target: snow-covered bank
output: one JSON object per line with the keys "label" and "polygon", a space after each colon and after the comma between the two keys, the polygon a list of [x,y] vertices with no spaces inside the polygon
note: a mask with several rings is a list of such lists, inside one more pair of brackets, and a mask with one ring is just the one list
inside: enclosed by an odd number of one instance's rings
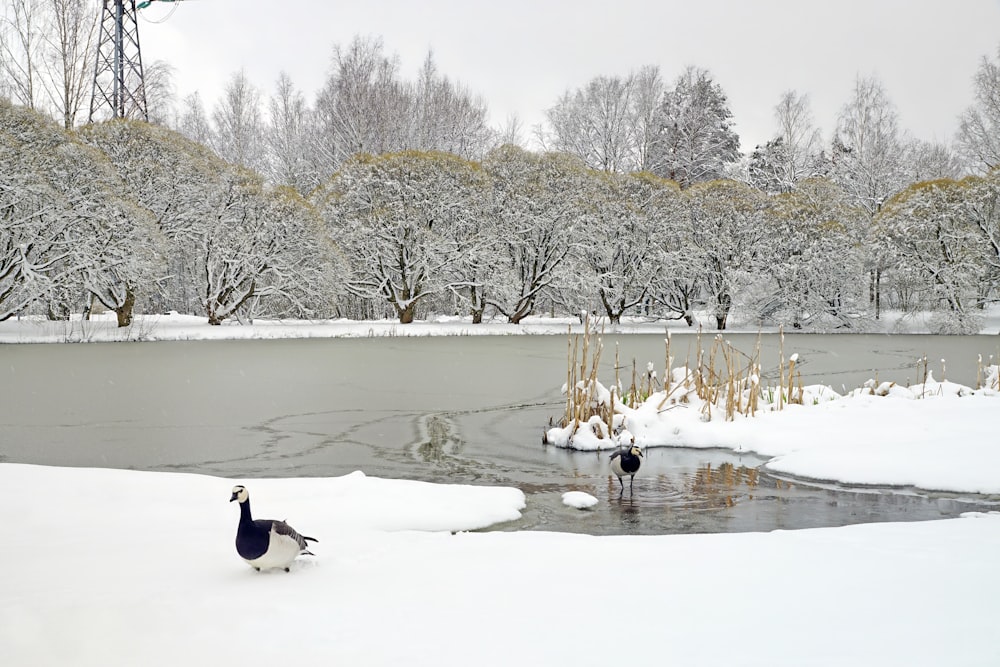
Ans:
{"label": "snow-covered bank", "polygon": [[210,664],[271,665],[284,661],[364,665],[595,665],[599,664],[840,665],[996,665],[1000,659],[994,631],[1000,624],[1000,514],[977,514],[954,520],[767,533],[608,538],[536,532],[450,533],[449,529],[485,524],[516,513],[522,498],[517,490],[438,486],[365,478],[248,480],[258,516],[286,519],[319,538],[315,558],[302,558],[291,572],[256,573],[238,558],[233,547],[238,511],[227,501],[233,480],[182,474],[54,468],[0,463],[0,507],[4,507],[4,546],[0,554],[0,661],[6,665]]}
{"label": "snow-covered bank", "polygon": [[[230,320],[219,326],[209,326],[205,317],[179,314],[137,315],[131,327],[117,328],[115,315],[104,313],[83,321],[78,314],[67,321],[49,321],[42,318],[11,319],[0,323],[0,343],[105,342],[132,341],[205,340],[354,337],[510,335],[565,335],[570,329],[578,334],[585,329],[578,318],[531,316],[517,325],[497,320],[474,325],[468,317],[441,317],[404,325],[392,320],[255,320],[253,324],[242,325]],[[596,318],[591,325],[610,333],[631,334],[635,333],[662,334],[667,331],[696,333],[697,328],[688,327],[682,320],[652,321],[626,318],[615,326]],[[928,333],[928,315],[888,312],[866,331],[870,333]],[[987,311],[983,334],[1000,332],[1000,307]],[[728,331],[773,332],[778,328],[735,324]],[[704,315],[698,318],[707,332],[711,318]]]}
{"label": "snow-covered bank", "polygon": [[[804,386],[802,404],[761,403],[752,415],[736,412],[728,421],[723,406],[700,399],[688,374],[676,368],[672,390],[655,392],[634,408],[615,401],[614,433],[600,416],[548,430],[545,438],[552,445],[590,451],[616,448],[624,439],[644,447],[671,446],[701,448],[722,447],[774,457],[763,466],[770,471],[802,479],[835,482],[850,486],[880,486],[914,488],[921,491],[979,494],[1000,497],[1000,445],[997,438],[996,417],[1000,412],[997,366],[985,368],[984,387],[977,389],[948,382],[936,382],[931,374],[926,382],[908,388],[888,383],[863,387],[842,396],[828,386]],[[611,403],[610,391],[596,382],[595,400],[605,406]]]}

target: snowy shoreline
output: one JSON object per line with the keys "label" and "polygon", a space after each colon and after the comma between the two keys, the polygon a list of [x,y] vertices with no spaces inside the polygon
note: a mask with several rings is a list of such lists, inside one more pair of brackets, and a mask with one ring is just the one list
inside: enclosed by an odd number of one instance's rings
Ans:
{"label": "snowy shoreline", "polygon": [[[295,660],[326,664],[478,666],[611,664],[626,656],[620,645],[608,640],[605,616],[621,609],[634,624],[615,623],[629,640],[629,664],[836,665],[987,666],[1000,662],[994,629],[1000,625],[1000,512],[970,513],[954,519],[771,532],[610,537],[531,531],[464,532],[516,519],[531,499],[515,488],[447,485],[368,477],[359,472],[341,477],[237,480],[203,475],[0,463],[0,507],[6,507],[4,548],[0,554],[0,660],[5,665],[237,663],[248,666],[276,664],[294,647]],[[943,391],[921,400],[864,394],[733,420],[700,421],[697,409],[674,410],[685,417],[657,436],[691,447],[720,447],[761,453],[774,474],[837,480],[859,485],[954,489],[956,493],[1000,494],[1000,447],[995,445],[998,396]],[[226,501],[233,483],[247,483],[257,516],[286,519],[319,539],[315,557],[298,559],[290,572],[255,573],[238,557],[233,546],[238,512]],[[198,340],[329,335],[337,327],[312,323],[213,327],[176,316],[148,328],[146,340]],[[390,323],[343,323],[339,335],[468,335],[463,330],[509,336],[499,324],[477,329],[465,322],[438,322],[412,328]],[[24,322],[0,322],[1,342],[57,342],[68,330]],[[78,341],[118,340],[113,330],[79,324]],[[567,334],[568,321],[519,327],[521,332]],[[578,512],[593,499],[570,497],[560,511]],[[580,631],[594,619],[602,625],[602,635]]]}
{"label": "snowy shoreline", "polygon": [[[114,314],[94,314],[88,322],[75,315],[68,321],[50,321],[38,317],[15,319],[0,322],[0,343],[34,343],[229,340],[301,338],[338,338],[453,336],[560,335],[583,333],[586,329],[578,318],[532,316],[517,325],[495,320],[474,325],[468,317],[442,317],[405,324],[392,320],[259,320],[243,325],[231,320],[217,326],[208,325],[206,317],[173,313],[160,315],[136,315],[131,326],[119,329]],[[651,321],[635,318],[624,318],[620,324],[611,325],[599,319],[594,320],[592,327],[610,334],[698,334],[698,327],[690,327],[681,320]],[[898,334],[929,334],[927,322],[929,315],[886,312],[877,327],[864,333]],[[1000,306],[988,310],[981,335],[1000,334]],[[721,333],[777,333],[778,328],[735,325]],[[702,328],[704,334],[720,333],[716,329]],[[700,315],[698,322],[708,322],[709,318]]]}

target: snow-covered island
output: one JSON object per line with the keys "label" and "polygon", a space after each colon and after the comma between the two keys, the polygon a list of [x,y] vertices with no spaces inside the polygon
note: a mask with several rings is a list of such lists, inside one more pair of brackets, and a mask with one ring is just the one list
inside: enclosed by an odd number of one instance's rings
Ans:
{"label": "snow-covered island", "polygon": [[[227,502],[234,480],[204,475],[0,464],[0,500],[5,534],[0,551],[0,665],[214,664],[269,665],[282,661],[367,665],[563,665],[632,664],[981,666],[1000,664],[995,632],[1000,623],[1000,512],[972,513],[956,519],[758,533],[618,537],[480,530],[519,517],[526,495],[513,488],[442,485],[369,477],[360,472],[336,478],[242,479],[253,495],[255,516],[286,519],[320,541],[290,571],[255,572],[238,557],[233,544],[239,511]],[[860,485],[899,486],[900,491],[1000,495],[1000,447],[995,432],[1000,396],[988,387],[994,368],[981,389],[932,380],[908,388],[883,382],[841,393],[805,386],[796,403],[759,403],[754,417],[715,406],[712,418],[675,373],[673,394],[652,392],[632,408],[616,403],[612,429],[624,426],[641,446],[727,447],[774,457],[766,464],[773,473]],[[144,338],[279,337],[297,331],[316,335],[316,324],[160,328],[160,322]],[[43,342],[60,336],[33,324],[0,322],[0,341]],[[575,448],[606,447],[615,441],[588,420],[570,434]],[[464,324],[426,325],[424,335],[459,333]],[[570,495],[561,510],[574,513],[593,500]],[[346,327],[355,335],[378,335],[359,327]],[[561,322],[550,333],[567,331]]]}

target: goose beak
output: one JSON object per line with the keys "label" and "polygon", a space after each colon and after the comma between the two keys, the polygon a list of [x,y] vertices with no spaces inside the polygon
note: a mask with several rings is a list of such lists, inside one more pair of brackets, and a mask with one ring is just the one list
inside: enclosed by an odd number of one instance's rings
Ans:
{"label": "goose beak", "polygon": [[238,496],[237,497],[237,493],[233,492],[229,501],[230,502],[237,500]]}

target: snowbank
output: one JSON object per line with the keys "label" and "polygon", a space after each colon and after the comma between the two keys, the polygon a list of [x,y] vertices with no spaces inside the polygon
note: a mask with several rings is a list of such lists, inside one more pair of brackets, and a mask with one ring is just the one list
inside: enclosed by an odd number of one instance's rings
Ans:
{"label": "snowbank", "polygon": [[258,517],[284,518],[319,538],[315,558],[301,558],[291,572],[254,573],[234,552],[237,508],[227,502],[233,480],[182,474],[56,468],[0,464],[0,507],[4,508],[4,537],[0,561],[0,660],[5,665],[53,666],[227,664],[255,667],[282,663],[465,666],[630,664],[813,665],[996,665],[1000,590],[1000,514],[976,514],[953,520],[766,533],[598,538],[582,535],[528,532],[462,533],[440,532],[515,515],[524,498],[513,489],[456,488],[363,477],[247,481]]}
{"label": "snowbank", "polygon": [[[918,490],[1000,495],[1000,446],[996,433],[996,416],[1000,410],[1000,392],[988,388],[977,390],[951,382],[936,382],[931,374],[926,382],[909,387],[873,383],[842,396],[827,386],[804,386],[802,404],[762,403],[753,416],[736,413],[727,421],[724,409],[700,399],[681,373],[675,375],[675,387],[671,392],[656,391],[634,409],[616,401],[613,433],[600,418],[547,430],[546,437],[548,444],[587,451],[617,448],[624,437],[642,447],[728,448],[774,458],[763,466],[770,471],[802,479],[836,482],[852,486],[866,485],[913,487]],[[608,403],[611,392],[600,385],[592,392],[597,401]],[[988,384],[996,386],[997,366],[991,367]]]}

